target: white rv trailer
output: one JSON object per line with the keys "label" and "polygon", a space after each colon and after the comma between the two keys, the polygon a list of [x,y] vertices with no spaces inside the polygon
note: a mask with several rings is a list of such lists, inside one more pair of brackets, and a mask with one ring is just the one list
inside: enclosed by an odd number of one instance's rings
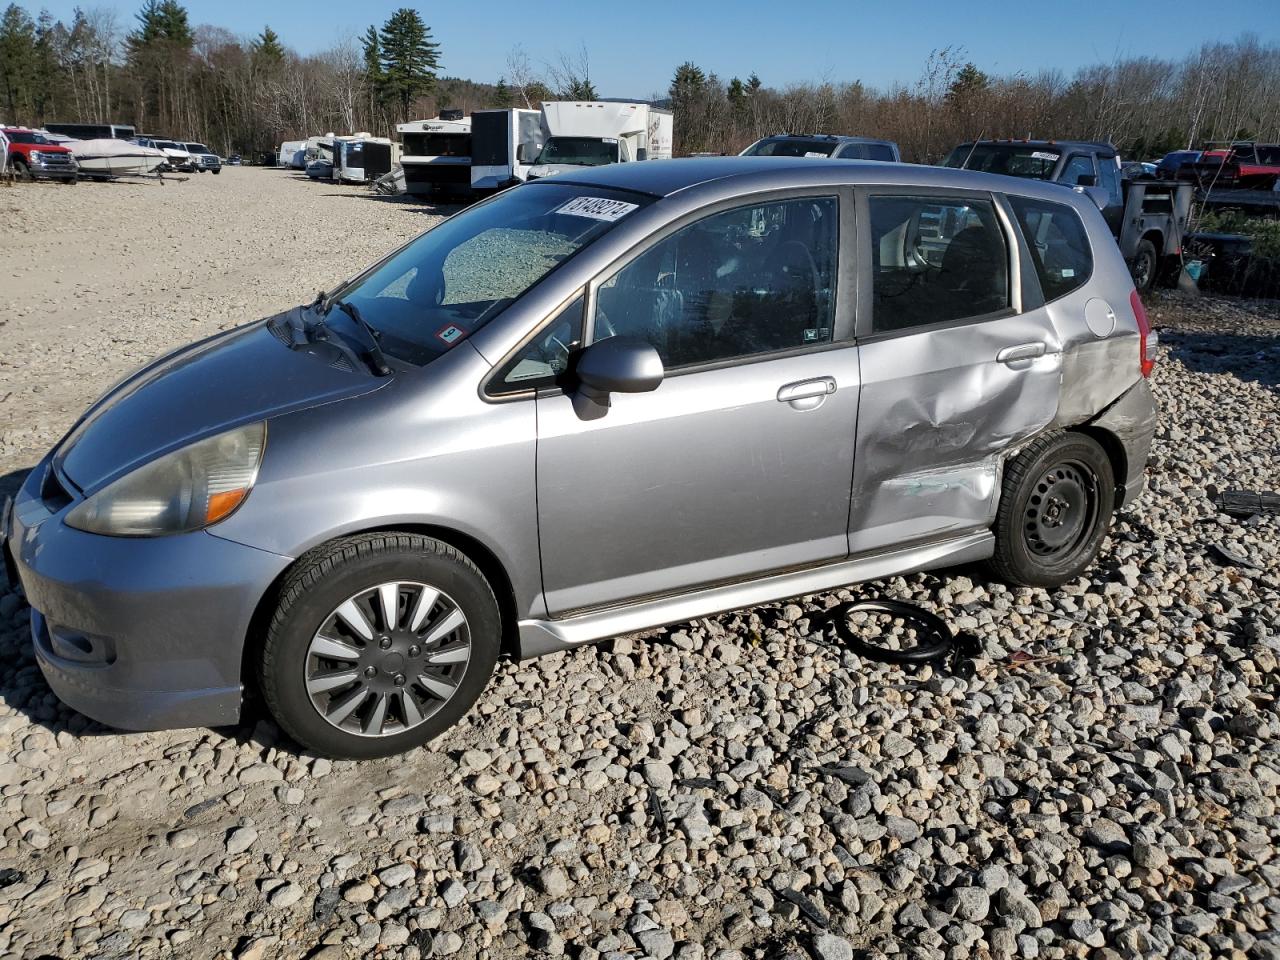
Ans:
{"label": "white rv trailer", "polygon": [[306,140],[284,141],[279,147],[277,159],[277,166],[285,168],[298,169],[303,169],[305,165],[305,152],[307,144]]}
{"label": "white rv trailer", "polygon": [[418,196],[430,196],[436,194],[467,194],[471,188],[471,120],[459,111],[443,111],[440,117],[397,125],[402,146],[401,165],[404,172],[406,192]]}
{"label": "white rv trailer", "polygon": [[375,137],[366,132],[349,137],[339,138],[335,146],[334,161],[334,179],[349,183],[364,183],[374,181],[391,170],[398,156],[397,145],[387,138]]}
{"label": "white rv trailer", "polygon": [[541,113],[531,109],[498,109],[473,112],[471,116],[471,187],[475,193],[491,193],[524,181],[547,137]]}
{"label": "white rv trailer", "polygon": [[549,136],[528,175],[528,179],[536,179],[579,167],[653,159],[669,159],[672,154],[673,117],[671,112],[647,104],[600,101],[562,101],[543,103],[542,108],[543,121]]}

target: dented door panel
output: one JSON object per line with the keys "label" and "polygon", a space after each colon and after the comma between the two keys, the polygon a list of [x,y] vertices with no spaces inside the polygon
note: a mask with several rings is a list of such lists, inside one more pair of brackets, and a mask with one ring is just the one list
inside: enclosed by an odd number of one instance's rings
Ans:
{"label": "dented door panel", "polygon": [[[1062,368],[1061,342],[1043,307],[1030,313],[864,342],[861,348],[862,388],[850,524],[850,552],[855,554],[887,546],[988,525],[994,520],[1003,451],[1048,427],[1057,417]],[[995,358],[1003,349],[1043,341],[1046,349],[1040,357],[1003,363]]]}

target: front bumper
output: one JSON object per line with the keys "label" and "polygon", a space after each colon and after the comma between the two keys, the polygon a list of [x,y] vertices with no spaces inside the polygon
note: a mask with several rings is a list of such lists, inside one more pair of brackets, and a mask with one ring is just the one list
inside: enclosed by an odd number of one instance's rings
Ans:
{"label": "front bumper", "polygon": [[29,161],[28,168],[32,176],[38,179],[76,179],[78,175],[78,166],[70,154],[43,157]]}
{"label": "front bumper", "polygon": [[72,504],[47,503],[41,495],[49,465],[48,457],[30,475],[15,500],[6,529],[0,531],[32,608],[31,627],[36,659],[55,694],[69,706],[106,725],[133,730],[229,724],[239,720],[243,645],[258,601],[292,560],[200,532],[156,538],[120,538],[87,534],[62,522]]}

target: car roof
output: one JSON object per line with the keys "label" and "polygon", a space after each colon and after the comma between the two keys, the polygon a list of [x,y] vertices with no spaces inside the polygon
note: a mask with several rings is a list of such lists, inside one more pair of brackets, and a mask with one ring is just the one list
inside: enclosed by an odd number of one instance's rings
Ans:
{"label": "car roof", "polygon": [[858,142],[863,143],[893,144],[893,141],[881,138],[862,136],[846,135],[788,133],[780,133],[763,137],[757,142],[787,140],[823,140],[838,143]]}
{"label": "car roof", "polygon": [[[1029,139],[984,139],[976,142],[982,146],[1042,147],[1069,149],[1101,150],[1115,152],[1117,148],[1109,142],[1102,141]],[[957,149],[962,147],[966,148],[974,146],[974,141],[967,141],[958,145]]]}
{"label": "car roof", "polygon": [[704,157],[617,163],[563,173],[529,182],[530,188],[543,184],[569,184],[629,191],[662,197],[710,184],[732,184],[743,192],[821,185],[928,187],[993,191],[1066,202],[1072,197],[1093,203],[1067,187],[1036,180],[944,167],[874,161],[792,157],[733,157]]}

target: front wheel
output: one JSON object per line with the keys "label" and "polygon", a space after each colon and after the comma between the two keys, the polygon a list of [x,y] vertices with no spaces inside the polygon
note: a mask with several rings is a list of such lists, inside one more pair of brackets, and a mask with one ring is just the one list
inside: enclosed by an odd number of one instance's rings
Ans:
{"label": "front wheel", "polygon": [[997,549],[989,564],[996,577],[1014,585],[1054,587],[1075,579],[1095,560],[1107,531],[1115,502],[1115,480],[1110,460],[1096,440],[1082,433],[1053,433],[1038,438],[1006,464],[998,513],[994,529]]}
{"label": "front wheel", "polygon": [[20,159],[15,159],[13,162],[14,175],[16,179],[28,182],[33,181],[34,177],[25,161]]}
{"label": "front wheel", "polygon": [[393,755],[417,747],[448,729],[466,713],[484,689],[500,651],[501,617],[492,589],[477,567],[455,548],[429,537],[381,532],[334,541],[303,558],[284,583],[259,659],[259,682],[267,706],[285,731],[301,744],[329,757],[359,759]]}

